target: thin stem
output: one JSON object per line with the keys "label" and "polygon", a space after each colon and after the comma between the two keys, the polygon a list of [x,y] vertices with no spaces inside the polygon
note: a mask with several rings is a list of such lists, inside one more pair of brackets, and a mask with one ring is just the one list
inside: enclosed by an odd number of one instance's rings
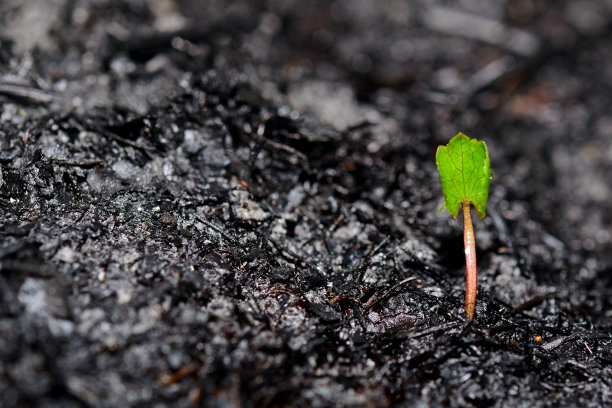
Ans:
{"label": "thin stem", "polygon": [[464,225],[464,241],[466,264],[466,287],[465,310],[469,320],[473,320],[475,308],[477,289],[477,270],[475,244],[475,238],[471,215],[471,208],[469,202],[463,202],[462,205]]}

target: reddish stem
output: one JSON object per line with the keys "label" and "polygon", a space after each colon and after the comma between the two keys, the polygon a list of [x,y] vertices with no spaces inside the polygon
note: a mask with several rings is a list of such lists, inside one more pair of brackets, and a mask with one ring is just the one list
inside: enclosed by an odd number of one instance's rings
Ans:
{"label": "reddish stem", "polygon": [[466,264],[466,287],[465,310],[469,320],[473,320],[475,308],[477,289],[477,270],[475,244],[475,238],[471,215],[471,208],[469,202],[463,202],[462,205],[464,225],[464,241]]}

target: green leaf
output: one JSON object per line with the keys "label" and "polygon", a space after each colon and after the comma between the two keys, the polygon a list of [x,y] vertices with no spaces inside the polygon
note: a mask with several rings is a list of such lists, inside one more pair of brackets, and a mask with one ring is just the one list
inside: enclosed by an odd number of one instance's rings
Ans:
{"label": "green leaf", "polygon": [[463,133],[459,133],[449,141],[448,146],[439,146],[436,155],[436,161],[445,198],[444,202],[440,210],[446,207],[449,213],[456,219],[461,204],[465,202],[473,204],[479,217],[483,219],[486,214],[486,207],[491,176],[489,153],[485,142],[470,138]]}

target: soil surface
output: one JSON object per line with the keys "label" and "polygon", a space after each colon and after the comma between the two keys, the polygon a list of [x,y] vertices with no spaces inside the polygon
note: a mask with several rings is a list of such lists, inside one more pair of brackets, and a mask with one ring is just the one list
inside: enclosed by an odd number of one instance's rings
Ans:
{"label": "soil surface", "polygon": [[[612,405],[612,183],[612,5],[605,1],[503,1],[227,0],[4,0],[0,4],[0,401],[2,407],[249,407],[272,406],[313,407],[602,407]],[[436,148],[460,131],[487,142],[494,172],[486,218],[475,222],[479,274],[476,319],[469,323],[464,315],[465,269],[461,222],[438,210],[443,200],[434,160]]]}

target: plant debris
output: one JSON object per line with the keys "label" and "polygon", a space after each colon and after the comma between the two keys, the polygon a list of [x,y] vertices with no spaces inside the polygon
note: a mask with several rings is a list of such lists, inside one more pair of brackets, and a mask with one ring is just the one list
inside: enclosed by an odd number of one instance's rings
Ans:
{"label": "plant debris", "polygon": [[[485,8],[476,0],[450,6],[446,2],[244,1],[7,1],[0,3],[0,394],[1,406],[79,407],[84,406],[505,406],[607,406],[612,401],[611,226],[609,204],[612,172],[609,67],[612,60],[609,37],[612,9],[591,0],[581,13],[563,2],[500,2]],[[485,219],[478,224],[479,294],[475,320],[469,324],[463,314],[463,255],[459,227],[438,212],[441,194],[433,160],[436,148],[459,129],[487,142],[496,167]],[[448,32],[441,23],[456,14],[475,25],[463,33]],[[489,27],[501,27],[502,37],[486,37]]]}

